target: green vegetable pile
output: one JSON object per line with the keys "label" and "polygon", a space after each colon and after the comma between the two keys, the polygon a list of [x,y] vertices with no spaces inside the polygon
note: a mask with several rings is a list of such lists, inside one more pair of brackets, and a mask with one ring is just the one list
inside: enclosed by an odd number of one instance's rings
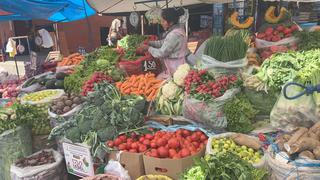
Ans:
{"label": "green vegetable pile", "polygon": [[280,90],[285,83],[295,80],[304,84],[310,81],[313,73],[320,68],[320,48],[315,50],[306,51],[300,52],[291,52],[274,54],[274,55],[263,63],[259,71],[256,75],[269,89]]}
{"label": "green vegetable pile", "polygon": [[114,79],[112,80],[118,81],[122,79],[122,72],[116,66],[117,63],[119,59],[119,55],[113,50],[108,47],[104,46],[86,56],[84,62],[83,60],[79,66],[75,68],[75,72],[69,76],[65,78],[64,83],[64,84],[66,91],[76,93],[80,93],[81,89],[82,85],[83,87],[84,82],[88,80],[94,72],[99,71],[109,75]]}
{"label": "green vegetable pile", "polygon": [[315,49],[320,49],[320,40],[319,42],[320,36],[320,32],[318,31],[310,32],[306,31],[303,31],[295,33],[295,36],[299,38],[298,49],[304,51]]}
{"label": "green vegetable pile", "polygon": [[228,152],[224,153],[219,153],[215,155],[207,155],[196,162],[196,165],[183,174],[181,179],[188,180],[245,180],[261,180],[266,179],[267,172],[265,170],[259,169],[254,168],[251,164],[242,159],[238,155]]}
{"label": "green vegetable pile", "polygon": [[122,96],[116,87],[106,82],[104,82],[95,85],[95,91],[89,94],[84,105],[82,110],[77,113],[66,122],[54,128],[49,137],[50,139],[55,136],[64,136],[73,142],[85,142],[91,146],[96,146],[96,143],[89,144],[93,142],[103,142],[114,139],[120,132],[139,127],[143,124],[143,117],[140,112],[144,107],[145,100],[140,96]]}
{"label": "green vegetable pile", "polygon": [[118,41],[118,46],[122,47],[124,49],[125,53],[123,59],[128,60],[135,60],[139,57],[136,52],[136,50],[140,45],[144,41],[147,39],[147,36],[137,35],[128,35]]}
{"label": "green vegetable pile", "polygon": [[241,33],[236,33],[236,34],[229,36],[222,37],[220,36],[215,36],[211,37],[207,43],[206,48],[205,46],[204,54],[216,59],[216,60],[226,62],[237,60],[244,58],[246,55],[248,47],[248,45],[244,40]]}
{"label": "green vegetable pile", "polygon": [[0,133],[1,135],[4,131],[17,128],[18,126],[22,124],[22,122],[16,120],[15,108],[15,104],[14,106],[8,107],[0,107]]}
{"label": "green vegetable pile", "polygon": [[244,133],[248,133],[253,130],[253,119],[256,115],[259,112],[254,109],[254,108],[248,99],[244,94],[240,94],[236,96],[230,101],[228,102],[224,105],[224,113],[227,119],[228,124],[227,127],[227,131]]}

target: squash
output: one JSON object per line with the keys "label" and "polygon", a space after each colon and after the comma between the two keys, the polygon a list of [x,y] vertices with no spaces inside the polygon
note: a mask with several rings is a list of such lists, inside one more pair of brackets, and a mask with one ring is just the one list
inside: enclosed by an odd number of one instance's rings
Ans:
{"label": "squash", "polygon": [[239,13],[235,11],[231,16],[230,19],[232,25],[238,28],[243,29],[249,28],[253,23],[254,19],[254,18],[250,16],[251,17],[249,17],[242,23],[240,23],[238,19]]}
{"label": "squash", "polygon": [[281,7],[280,12],[281,13],[277,16],[275,16],[275,12],[276,8],[275,6],[270,6],[267,10],[265,14],[265,20],[269,23],[274,24],[278,23],[283,20],[286,16],[288,12],[286,8],[285,7]]}

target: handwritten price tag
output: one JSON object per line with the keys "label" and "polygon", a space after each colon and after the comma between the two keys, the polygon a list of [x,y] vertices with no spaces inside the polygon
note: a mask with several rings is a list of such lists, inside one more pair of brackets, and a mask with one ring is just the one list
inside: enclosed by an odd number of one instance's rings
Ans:
{"label": "handwritten price tag", "polygon": [[143,61],[142,64],[143,66],[142,67],[143,69],[141,70],[146,71],[150,71],[157,70],[157,65],[156,61],[152,60],[148,60],[150,61]]}
{"label": "handwritten price tag", "polygon": [[90,153],[90,148],[88,147],[67,143],[63,143],[63,148],[65,156],[66,166],[67,164],[67,169],[70,174],[73,174],[80,177],[92,176],[94,175],[94,171],[91,154]]}

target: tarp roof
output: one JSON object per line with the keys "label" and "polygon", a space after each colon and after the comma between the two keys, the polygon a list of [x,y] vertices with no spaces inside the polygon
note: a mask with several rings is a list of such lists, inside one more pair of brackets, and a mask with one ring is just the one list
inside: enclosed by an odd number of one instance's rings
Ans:
{"label": "tarp roof", "polygon": [[0,21],[15,20],[45,19],[57,22],[66,22],[73,21],[85,18],[86,16],[90,16],[96,13],[88,4],[85,0],[0,0]]}
{"label": "tarp roof", "polygon": [[[113,14],[126,12],[139,11],[148,11],[151,7],[156,6],[156,0],[87,0],[91,7],[93,8],[99,13]],[[202,3],[198,0],[168,0],[168,6],[171,7],[187,6]],[[166,1],[164,0],[158,0],[158,5],[165,8],[166,6]],[[147,2],[142,4],[141,2]],[[136,4],[139,3],[141,4]]]}

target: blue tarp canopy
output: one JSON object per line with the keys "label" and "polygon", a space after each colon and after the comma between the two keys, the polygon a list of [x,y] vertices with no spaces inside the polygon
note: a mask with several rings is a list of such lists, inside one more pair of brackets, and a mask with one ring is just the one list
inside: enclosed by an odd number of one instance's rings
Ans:
{"label": "blue tarp canopy", "polygon": [[44,19],[56,22],[68,22],[82,19],[92,15],[96,13],[88,4],[85,0],[0,0],[0,21],[17,20]]}

